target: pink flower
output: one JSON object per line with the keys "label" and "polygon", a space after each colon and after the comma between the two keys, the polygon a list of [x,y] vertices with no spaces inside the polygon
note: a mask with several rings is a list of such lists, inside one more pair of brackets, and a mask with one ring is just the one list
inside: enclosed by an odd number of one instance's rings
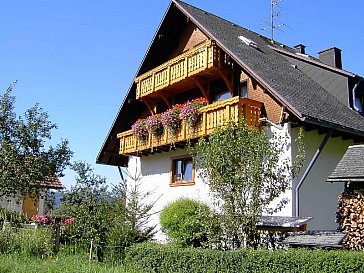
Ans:
{"label": "pink flower", "polygon": [[156,115],[147,117],[146,122],[147,123],[147,127],[148,131],[154,135],[159,135],[163,133],[163,126],[161,116],[160,114]]}
{"label": "pink flower", "polygon": [[139,119],[132,125],[132,129],[133,135],[143,140],[145,140],[148,138],[148,134],[147,123],[145,119]]}
{"label": "pink flower", "polygon": [[176,131],[180,126],[181,120],[179,114],[180,116],[181,109],[181,105],[175,105],[173,108],[161,114],[161,120],[163,125],[168,129],[170,133],[174,134]]}
{"label": "pink flower", "polygon": [[191,127],[195,126],[199,120],[200,112],[194,103],[190,102],[186,102],[181,110],[180,117]]}

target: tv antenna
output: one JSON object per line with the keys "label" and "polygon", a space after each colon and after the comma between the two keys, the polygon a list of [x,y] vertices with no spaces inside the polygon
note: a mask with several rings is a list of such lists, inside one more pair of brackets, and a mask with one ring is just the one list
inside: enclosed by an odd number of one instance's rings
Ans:
{"label": "tv antenna", "polygon": [[274,35],[275,29],[277,29],[285,25],[285,24],[277,22],[277,19],[280,14],[281,10],[278,5],[280,5],[278,4],[284,0],[271,0],[271,9],[270,18],[262,22],[264,23],[268,23],[268,26],[262,29],[263,30],[271,30],[271,41],[274,42]]}

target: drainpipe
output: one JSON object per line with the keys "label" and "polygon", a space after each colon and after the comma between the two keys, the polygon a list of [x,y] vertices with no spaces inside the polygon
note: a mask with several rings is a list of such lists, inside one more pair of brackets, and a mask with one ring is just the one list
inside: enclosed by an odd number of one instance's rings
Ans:
{"label": "drainpipe", "polygon": [[299,215],[299,192],[300,188],[304,182],[307,176],[308,175],[320,154],[330,137],[332,135],[333,129],[331,129],[325,136],[317,150],[308,166],[295,189],[295,216],[298,217]]}

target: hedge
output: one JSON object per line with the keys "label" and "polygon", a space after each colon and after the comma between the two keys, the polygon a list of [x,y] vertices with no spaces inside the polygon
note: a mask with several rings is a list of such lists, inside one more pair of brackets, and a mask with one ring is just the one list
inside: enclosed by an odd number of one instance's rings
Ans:
{"label": "hedge", "polygon": [[248,249],[232,251],[222,251],[210,249],[184,248],[172,245],[149,244],[137,244],[129,248],[126,254],[124,264],[136,267],[145,272],[171,272],[175,273],[221,272],[250,272],[310,272],[314,273],[321,272],[357,272],[364,272],[364,252],[357,252],[334,250],[329,250],[289,249],[288,251],[278,250],[273,251],[267,250],[256,250]]}

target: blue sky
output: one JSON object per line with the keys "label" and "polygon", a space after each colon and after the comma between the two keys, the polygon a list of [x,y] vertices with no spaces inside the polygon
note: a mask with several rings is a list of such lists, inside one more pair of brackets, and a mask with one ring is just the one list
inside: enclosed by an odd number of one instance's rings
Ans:
{"label": "blue sky", "polygon": [[[69,139],[71,149],[75,152],[73,160],[84,160],[92,164],[96,172],[107,178],[109,182],[115,184],[120,180],[116,167],[95,165],[95,159],[140,63],[169,3],[169,0],[132,1],[108,0],[104,1],[88,0],[32,0],[0,0],[0,88],[2,93],[14,79],[19,80],[13,94],[17,97],[16,111],[20,114],[37,102],[49,113],[51,121],[58,124],[59,129],[54,131],[52,141],[56,143],[62,138]],[[364,8],[364,0],[342,1],[284,0],[280,4],[281,11],[278,20],[286,25],[276,32],[276,40],[290,46],[302,43],[307,46],[306,53],[315,56],[321,50],[334,46],[342,48],[343,68],[354,73],[364,76],[364,56],[363,43],[364,23],[362,12]],[[217,1],[191,0],[187,2],[269,37],[269,32],[260,30],[264,27],[263,21],[269,17],[270,7],[270,0],[231,0]],[[74,174],[68,170],[62,181],[69,188],[74,182]]]}

